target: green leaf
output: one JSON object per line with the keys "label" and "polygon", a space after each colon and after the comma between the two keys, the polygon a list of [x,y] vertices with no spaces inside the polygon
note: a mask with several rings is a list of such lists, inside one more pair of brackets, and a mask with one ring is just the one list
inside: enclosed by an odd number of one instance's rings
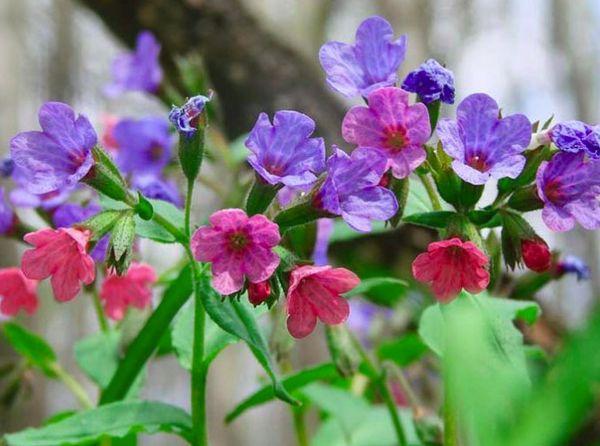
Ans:
{"label": "green leaf", "polygon": [[[335,379],[339,376],[334,364],[326,363],[302,370],[286,377],[282,380],[283,384],[288,391],[293,392],[307,385],[316,381],[322,381]],[[273,400],[275,396],[272,385],[264,386],[245,399],[226,415],[225,421],[229,423],[233,421],[249,409]]]}
{"label": "green leaf", "polygon": [[403,220],[404,222],[417,225],[436,229],[445,228],[447,227],[451,219],[456,213],[449,211],[437,211],[435,212],[417,213],[404,217]]}
{"label": "green leaf", "polygon": [[160,304],[147,321],[139,333],[130,345],[124,357],[106,389],[102,394],[100,403],[105,404],[125,398],[147,361],[156,350],[161,338],[168,329],[175,316],[192,294],[192,279],[191,270],[189,265],[182,270],[177,278],[167,288],[164,293]]}
{"label": "green leaf", "polygon": [[358,286],[343,295],[347,298],[357,296],[363,296],[369,300],[379,305],[392,306],[401,298],[404,297],[408,288],[408,284],[404,280],[388,277],[375,277],[371,278],[362,279]]}
{"label": "green leaf", "polygon": [[133,433],[142,433],[151,434],[159,432],[173,433],[187,439],[192,426],[191,417],[181,408],[158,402],[142,401],[127,401],[110,404],[76,414],[65,419],[41,428],[25,430],[21,432],[4,436],[8,446],[69,446],[94,444],[104,436],[122,438]]}
{"label": "green leaf", "polygon": [[20,325],[14,322],[8,322],[3,325],[3,330],[6,338],[16,352],[23,356],[31,365],[39,369],[48,377],[56,377],[55,369],[57,357],[51,346],[43,339],[39,336],[29,331]]}
{"label": "green leaf", "polygon": [[198,284],[201,293],[204,298],[205,310],[215,323],[225,331],[243,340],[249,347],[258,361],[263,367],[271,379],[275,393],[278,398],[291,404],[299,404],[287,391],[276,374],[273,365],[266,341],[258,326],[253,313],[245,306],[235,299],[228,299],[222,300],[220,295],[213,290],[208,281],[208,277],[201,277]]}
{"label": "green leaf", "polygon": [[427,351],[427,347],[416,333],[409,333],[399,338],[380,344],[377,349],[377,355],[381,361],[388,360],[392,361],[403,367],[409,365],[419,359]]}
{"label": "green leaf", "polygon": [[489,298],[487,304],[491,307],[491,311],[511,320],[520,320],[530,325],[534,324],[538,319],[541,314],[541,309],[538,303],[533,301],[518,300],[498,298]]}

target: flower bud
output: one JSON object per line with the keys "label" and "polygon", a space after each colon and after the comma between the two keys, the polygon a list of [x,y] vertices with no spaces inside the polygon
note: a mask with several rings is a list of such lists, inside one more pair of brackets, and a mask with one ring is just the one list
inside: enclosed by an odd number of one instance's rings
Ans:
{"label": "flower bud", "polygon": [[521,245],[522,256],[524,264],[530,269],[539,273],[549,270],[552,264],[552,256],[548,246],[544,240],[540,239],[532,239],[530,240],[522,240]]}
{"label": "flower bud", "polygon": [[256,283],[250,283],[248,287],[248,299],[252,305],[257,306],[264,302],[270,297],[271,293],[271,288],[270,284],[268,280]]}

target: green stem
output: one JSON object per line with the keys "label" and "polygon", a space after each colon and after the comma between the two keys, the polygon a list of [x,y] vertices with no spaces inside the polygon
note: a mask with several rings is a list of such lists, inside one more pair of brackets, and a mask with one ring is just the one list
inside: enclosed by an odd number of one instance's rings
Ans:
{"label": "green stem", "polygon": [[427,174],[418,174],[419,177],[422,183],[425,188],[432,205],[433,209],[436,211],[441,211],[442,207],[436,190],[431,180]]}
{"label": "green stem", "polygon": [[91,294],[95,310],[101,331],[106,332],[110,330],[110,326],[107,318],[101,303],[99,294],[97,289],[95,285],[94,285],[91,291]]}
{"label": "green stem", "polygon": [[185,236],[189,239],[191,232],[191,224],[190,222],[193,193],[194,185],[194,181],[187,181],[187,190],[185,204]]}
{"label": "green stem", "polygon": [[57,363],[55,363],[52,368],[57,377],[71,392],[76,398],[84,409],[91,409],[94,405],[90,398],[85,390],[77,380],[65,370]]}
{"label": "green stem", "polygon": [[444,446],[459,446],[459,440],[456,415],[454,409],[452,399],[450,395],[450,386],[448,382],[443,383],[445,387],[444,394]]}
{"label": "green stem", "polygon": [[304,409],[301,407],[292,407],[295,434],[297,441],[298,446],[308,446],[309,443],[308,438],[304,413]]}

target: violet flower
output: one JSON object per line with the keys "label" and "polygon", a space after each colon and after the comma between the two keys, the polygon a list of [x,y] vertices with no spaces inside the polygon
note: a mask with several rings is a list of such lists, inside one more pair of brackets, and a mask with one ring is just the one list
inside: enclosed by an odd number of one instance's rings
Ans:
{"label": "violet flower", "polygon": [[197,121],[204,110],[206,105],[212,98],[212,91],[208,96],[198,95],[188,99],[184,105],[180,107],[173,106],[169,114],[169,120],[175,127],[178,131],[188,137],[193,136],[197,129]]}
{"label": "violet flower", "polygon": [[81,115],[77,117],[71,108],[66,104],[55,102],[48,102],[39,109],[39,122],[43,131],[32,131],[20,133],[10,141],[11,155],[16,167],[20,169],[24,179],[24,185],[28,192],[35,194],[43,194],[74,186],[89,172],[94,163],[92,149],[97,141],[97,136],[92,126],[87,118]]}
{"label": "violet flower", "polygon": [[550,138],[559,149],[566,152],[575,152],[584,151],[590,157],[596,159],[600,159],[600,126],[591,126],[583,122],[574,120],[556,124],[550,131]]}
{"label": "violet flower", "polygon": [[367,97],[372,91],[382,87],[394,85],[397,79],[397,71],[405,58],[407,39],[405,34],[394,41],[394,32],[388,21],[378,16],[373,16],[363,21],[359,26],[356,32],[356,43],[352,45],[335,41],[328,42],[322,46],[319,52],[319,59],[327,77],[327,82],[330,87],[348,98],[360,95]]}
{"label": "violet flower", "polygon": [[10,177],[13,173],[14,169],[14,162],[10,157],[6,157],[0,161],[0,177],[6,178]]}
{"label": "violet flower", "polygon": [[170,162],[172,154],[171,149],[173,140],[169,131],[169,123],[160,116],[143,118],[138,120],[132,119],[122,119],[114,128],[113,135],[118,147],[116,162],[125,173],[149,173],[158,174]]}
{"label": "violet flower", "polygon": [[434,59],[429,59],[407,75],[402,85],[403,89],[417,94],[426,105],[437,100],[449,104],[453,104],[455,95],[454,80],[454,76],[452,72],[441,65]]}
{"label": "violet flower", "polygon": [[342,125],[342,135],[347,142],[356,144],[361,147],[375,148],[387,157],[387,168],[391,168],[393,175],[397,178],[405,178],[421,164],[426,160],[426,153],[422,145],[430,138],[431,128],[427,108],[423,103],[408,105],[408,93],[400,88],[386,87],[372,92],[368,98],[368,107],[362,106],[352,107],[345,116]]}
{"label": "violet flower", "polygon": [[313,254],[313,259],[316,266],[323,266],[329,264],[328,251],[330,240],[334,230],[334,219],[322,218],[317,220],[317,232]]}
{"label": "violet flower", "polygon": [[109,96],[114,97],[126,91],[139,91],[151,93],[155,93],[158,89],[162,80],[163,74],[159,62],[159,55],[161,47],[151,32],[147,31],[143,31],[137,35],[136,47],[134,51],[117,56],[113,62],[112,67],[112,72],[113,82],[105,88],[105,93]]}
{"label": "violet flower", "polygon": [[584,280],[588,280],[590,278],[591,274],[589,266],[580,258],[576,256],[572,255],[566,255],[565,258],[558,262],[557,267],[558,272],[560,275],[567,274],[575,274],[578,281]]}
{"label": "violet flower", "polygon": [[15,220],[15,216],[13,211],[6,199],[4,188],[0,186],[0,235],[4,235],[11,231],[14,225]]}
{"label": "violet flower", "polygon": [[175,182],[160,177],[152,174],[145,174],[141,175],[136,175],[132,181],[132,187],[138,190],[147,198],[161,200],[168,202],[180,208],[183,206],[183,200]]}
{"label": "violet flower", "polygon": [[10,191],[9,196],[10,201],[15,207],[24,208],[40,208],[49,212],[68,200],[71,195],[78,187],[78,185],[65,187],[43,194],[31,194],[27,189],[28,177],[24,174],[22,169],[15,167],[12,174],[12,179],[16,186]]}
{"label": "violet flower", "polygon": [[525,164],[525,157],[521,154],[527,147],[531,138],[531,125],[527,117],[521,114],[515,114],[499,119],[499,109],[497,103],[489,96],[482,93],[470,95],[461,102],[457,108],[457,120],[441,119],[437,126],[437,134],[443,146],[443,150],[454,159],[451,166],[458,176],[470,184],[479,185],[485,184],[489,178],[499,179],[506,177],[515,178],[521,173]]}
{"label": "violet flower", "polygon": [[386,169],[386,159],[378,150],[367,148],[361,148],[354,150],[351,157],[334,146],[334,152],[327,162],[327,178],[314,198],[315,206],[332,214],[341,216],[349,226],[358,231],[367,232],[371,230],[371,220],[385,221],[397,213],[398,206],[396,198],[391,191],[379,185],[380,180]]}
{"label": "violet flower", "polygon": [[299,112],[283,110],[275,113],[272,125],[266,113],[261,113],[255,125],[245,142],[246,146],[251,152],[247,160],[264,181],[272,185],[279,184],[294,187],[304,186],[316,182],[317,176],[325,169],[325,145],[322,138],[310,138],[315,129],[315,122],[309,117]]}
{"label": "violet flower", "polygon": [[600,161],[585,159],[585,153],[581,151],[576,153],[560,152],[554,155],[550,161],[542,162],[538,170],[536,179],[538,194],[544,205],[542,216],[545,223],[551,230],[559,232],[571,230],[577,221],[583,228],[591,230],[600,228]]}

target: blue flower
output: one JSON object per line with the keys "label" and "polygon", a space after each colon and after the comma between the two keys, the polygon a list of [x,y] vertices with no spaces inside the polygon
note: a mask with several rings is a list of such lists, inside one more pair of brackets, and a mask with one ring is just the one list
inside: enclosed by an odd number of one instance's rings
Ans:
{"label": "blue flower", "polygon": [[452,72],[441,65],[434,59],[430,59],[425,62],[417,69],[409,73],[402,84],[403,89],[417,94],[426,105],[437,100],[449,104],[454,104],[455,89],[454,86],[454,76]]}

